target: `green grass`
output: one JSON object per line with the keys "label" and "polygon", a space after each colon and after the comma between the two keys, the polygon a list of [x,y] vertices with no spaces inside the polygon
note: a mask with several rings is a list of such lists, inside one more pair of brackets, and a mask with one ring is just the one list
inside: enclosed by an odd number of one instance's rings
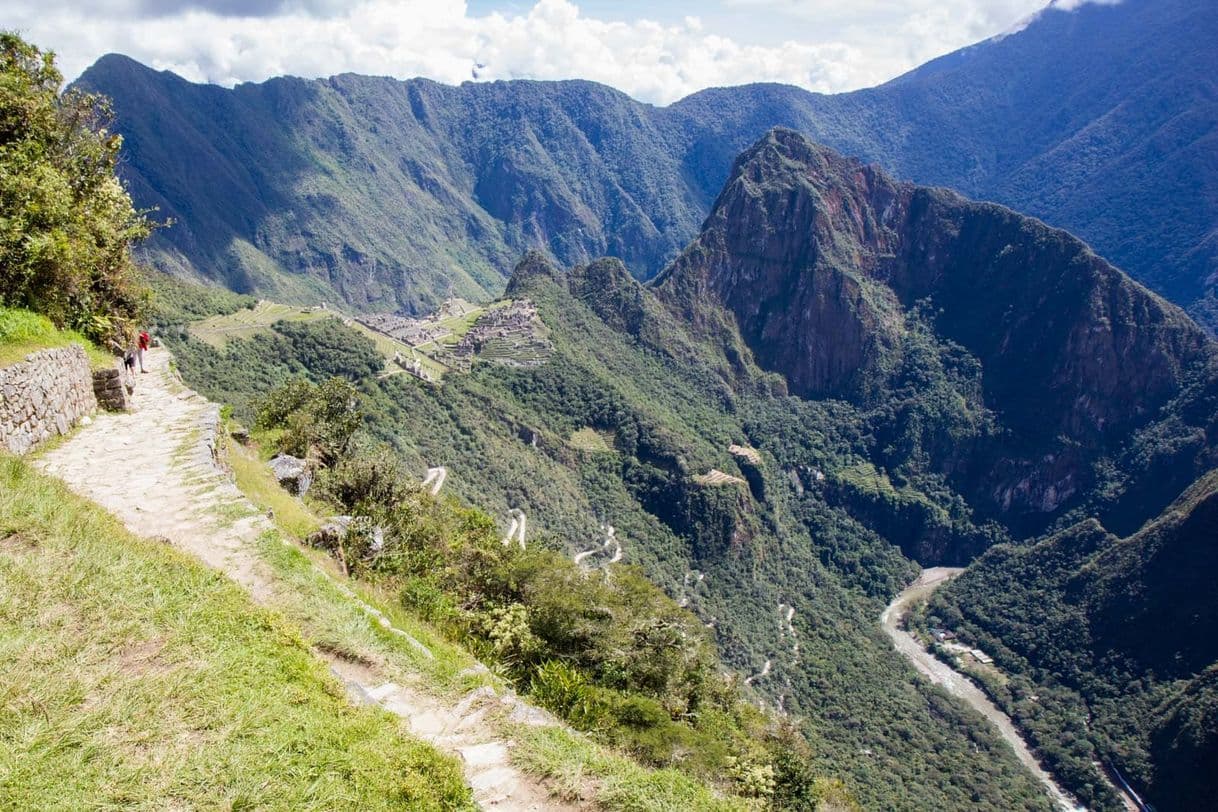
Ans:
{"label": "green grass", "polygon": [[319,519],[298,499],[279,486],[266,464],[253,449],[244,447],[229,439],[227,459],[237,485],[259,509],[272,511],[274,522],[289,535],[302,540],[320,525]]}
{"label": "green grass", "polygon": [[373,341],[377,348],[389,363],[386,370],[392,375],[402,370],[395,364],[391,363],[395,355],[400,353],[406,360],[416,356],[420,361],[422,367],[438,381],[450,369],[423,351],[414,352],[409,345],[396,340],[385,334],[371,329],[360,323],[352,321],[350,326],[357,331],[365,335]]}
{"label": "green grass", "polygon": [[222,348],[231,338],[249,338],[261,332],[268,331],[277,321],[316,321],[337,316],[331,311],[308,308],[260,300],[252,309],[241,309],[226,315],[213,316],[190,325],[189,330],[193,335],[217,348]]}
{"label": "green grass", "polygon": [[[212,316],[190,324],[188,329],[193,336],[218,349],[223,349],[227,342],[236,338],[248,339],[258,334],[271,331],[273,325],[279,321],[298,322],[310,322],[343,317],[342,313],[261,300],[251,308],[242,308],[230,313]],[[387,362],[386,371],[393,375],[401,369],[390,362],[399,353],[407,358],[418,356],[423,367],[438,381],[449,369],[426,352],[412,353],[410,346],[352,320],[348,325],[370,339]],[[482,309],[462,318],[468,321],[461,334],[467,331]],[[462,320],[455,317],[447,321],[455,323]]]}
{"label": "green grass", "polygon": [[399,721],[386,713],[353,707],[293,626],[281,616],[255,607],[239,587],[169,547],[132,536],[113,518],[17,459],[0,457],[0,723],[0,809],[63,808],[463,809],[472,807],[456,761],[403,734]]}
{"label": "green grass", "polygon": [[613,450],[613,436],[605,432],[601,432],[589,427],[584,427],[571,433],[567,441],[570,446],[584,451],[605,453]]}
{"label": "green grass", "polygon": [[[336,584],[345,581],[328,555],[306,547],[280,544],[281,535],[271,534],[259,545],[259,555],[289,588],[278,595],[276,608],[300,626],[312,644],[348,656],[374,659],[397,667],[399,674],[424,672],[430,685],[439,695],[482,684],[460,684],[455,675],[475,664],[474,657],[446,641],[441,633],[404,610],[397,601],[380,593],[374,586],[347,582],[360,599],[382,611],[398,627],[426,646],[434,655],[429,658],[376,624]],[[272,519],[282,536],[302,541],[321,524],[321,519],[308,503],[292,495],[279,486],[258,451],[229,440],[224,447],[225,460],[232,471],[238,488],[261,510],[272,510]],[[256,434],[254,442],[266,437]]]}
{"label": "green grass", "polygon": [[85,349],[92,367],[97,368],[111,365],[115,361],[112,356],[99,349],[89,340],[75,331],[57,329],[51,321],[43,316],[27,310],[0,307],[0,366],[6,366],[22,362],[30,353],[43,349],[64,347],[74,343],[81,345]]}
{"label": "green grass", "polygon": [[626,812],[664,812],[682,810],[726,811],[751,809],[749,802],[741,798],[720,796],[687,776],[670,769],[654,770],[641,767],[636,762],[600,747],[562,728],[528,728],[516,731],[518,746],[513,752],[513,760],[521,769],[546,778],[569,800],[587,800],[590,786],[596,799],[603,807]]}

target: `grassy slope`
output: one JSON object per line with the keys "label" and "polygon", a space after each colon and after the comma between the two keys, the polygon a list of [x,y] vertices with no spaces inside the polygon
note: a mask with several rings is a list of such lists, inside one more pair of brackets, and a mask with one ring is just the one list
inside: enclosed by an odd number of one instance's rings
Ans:
{"label": "grassy slope", "polygon": [[[506,687],[495,675],[473,668],[475,661],[468,653],[405,609],[400,601],[370,585],[349,582],[360,598],[387,614],[395,626],[423,643],[435,657],[427,659],[399,638],[382,630],[336,588],[332,580],[318,576],[318,565],[336,577],[334,562],[322,553],[267,538],[261,549],[262,558],[291,589],[286,591],[291,597],[277,607],[301,627],[313,644],[344,655],[375,660],[412,683],[420,677],[438,698],[454,701],[467,691],[488,684],[501,691]],[[517,742],[511,756],[521,769],[547,779],[555,792],[569,800],[594,801],[607,809],[638,810],[694,809],[727,811],[742,809],[741,799],[721,797],[717,792],[674,769],[650,769],[567,728],[533,728],[491,716],[486,723],[495,725],[502,737]],[[319,523],[308,505],[277,486],[255,449],[228,442],[225,455],[239,487],[259,508],[271,510],[282,533],[298,539]]]}
{"label": "grassy slope", "polygon": [[353,708],[290,622],[254,606],[240,589],[182,554],[126,533],[117,521],[18,460],[0,459],[0,644],[0,684],[6,686],[0,752],[0,808],[120,806],[138,808],[237,806],[289,809],[465,808],[470,801],[456,762],[403,735],[397,720],[378,712]]}
{"label": "grassy slope", "polygon": [[58,330],[47,318],[26,310],[0,307],[0,367],[22,362],[28,354],[42,349],[64,347],[74,343],[84,348],[94,368],[109,366],[114,360],[110,355],[100,350],[84,336],[69,330]]}

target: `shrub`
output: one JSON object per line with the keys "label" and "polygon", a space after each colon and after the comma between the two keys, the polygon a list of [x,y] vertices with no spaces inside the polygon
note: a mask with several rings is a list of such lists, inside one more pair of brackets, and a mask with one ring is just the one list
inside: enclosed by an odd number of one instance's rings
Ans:
{"label": "shrub", "polygon": [[738,786],[740,794],[747,797],[768,798],[774,795],[776,787],[776,772],[774,766],[768,763],[758,763],[754,761],[745,760],[730,755],[727,759],[728,774]]}
{"label": "shrub", "polygon": [[362,505],[370,509],[378,506],[392,508],[400,504],[410,491],[405,474],[398,459],[390,449],[382,446],[359,452],[352,456],[342,458],[334,465],[321,473],[315,486],[317,495],[330,500],[345,510],[358,510]]}
{"label": "shrub", "polygon": [[527,662],[543,648],[541,642],[532,632],[529,625],[529,613],[526,607],[518,603],[507,606],[493,608],[483,617],[482,622],[486,637],[492,644],[495,652],[501,660],[509,664]]}
{"label": "shrub", "polygon": [[44,53],[13,33],[0,33],[0,268],[0,305],[23,307],[47,315],[57,326],[73,329],[101,343],[128,337],[147,300],[146,291],[134,280],[131,245],[149,235],[153,225],[142,212],[137,212],[115,173],[122,137],[109,131],[111,112],[106,98],[71,89],[61,94],[62,78],[51,53]]}
{"label": "shrub", "polygon": [[281,451],[300,457],[314,457],[327,466],[338,461],[347,453],[352,437],[363,421],[358,391],[348,382],[340,378],[332,378],[317,386],[300,378],[291,380],[272,392],[258,411],[256,424],[261,430],[285,429],[279,442]]}

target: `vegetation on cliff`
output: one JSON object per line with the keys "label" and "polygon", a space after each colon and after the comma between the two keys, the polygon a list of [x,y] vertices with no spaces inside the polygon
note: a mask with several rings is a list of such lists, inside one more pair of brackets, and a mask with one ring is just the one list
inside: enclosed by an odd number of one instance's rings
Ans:
{"label": "vegetation on cliff", "polygon": [[1205,806],[1212,794],[1212,768],[1218,755],[1218,721],[1214,677],[1218,640],[1213,633],[1218,614],[1212,591],[1212,574],[1218,563],[1218,472],[1211,472],[1193,485],[1160,516],[1123,539],[1091,519],[1028,545],[995,547],[934,598],[925,616],[929,625],[951,628],[989,653],[1012,679],[986,687],[1027,731],[1056,773],[1073,777],[1084,801],[1119,807],[1090,776],[1092,760],[1116,768],[1160,810],[1187,810]]}
{"label": "vegetation on cliff", "polygon": [[[214,397],[230,399],[248,421],[260,395],[293,376],[347,376],[365,397],[365,430],[415,472],[443,464],[450,472],[448,488],[506,523],[509,510],[526,510],[535,546],[568,557],[604,546],[604,525],[613,525],[625,559],[711,627],[718,653],[767,700],[799,720],[816,772],[840,774],[863,805],[1008,807],[1046,802],[989,730],[951,701],[920,686],[878,633],[874,620],[887,600],[924,564],[965,562],[988,548],[1095,516],[1127,533],[1154,516],[1215,460],[1214,346],[1181,312],[1130,281],[1067,235],[998,207],[900,183],[787,132],[772,133],[742,158],[700,237],[653,287],[639,285],[620,261],[602,260],[561,272],[539,254],[526,255],[508,283],[508,295],[533,301],[549,331],[554,353],[540,367],[510,368],[481,363],[435,387],[405,375],[368,376],[374,343],[335,320],[278,324],[269,333],[228,341],[220,354],[183,332],[171,336],[189,380]],[[1088,797],[1095,773],[1077,760],[1060,778]],[[978,286],[993,283],[1005,291],[1002,300],[975,302]],[[841,356],[812,368],[822,346]],[[792,342],[810,346],[809,353],[783,355]]]}

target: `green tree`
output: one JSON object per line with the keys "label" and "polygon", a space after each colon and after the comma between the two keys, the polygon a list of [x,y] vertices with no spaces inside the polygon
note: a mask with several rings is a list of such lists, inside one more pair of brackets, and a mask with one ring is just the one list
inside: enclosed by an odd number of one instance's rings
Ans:
{"label": "green tree", "polygon": [[50,52],[44,52],[13,33],[0,33],[0,305],[23,307],[48,315],[58,326],[74,328],[99,341],[129,333],[147,295],[135,280],[131,245],[149,235],[153,225],[144,212],[137,211],[115,172],[122,140],[110,130],[111,112],[107,98],[70,89],[61,93],[63,79]]}

